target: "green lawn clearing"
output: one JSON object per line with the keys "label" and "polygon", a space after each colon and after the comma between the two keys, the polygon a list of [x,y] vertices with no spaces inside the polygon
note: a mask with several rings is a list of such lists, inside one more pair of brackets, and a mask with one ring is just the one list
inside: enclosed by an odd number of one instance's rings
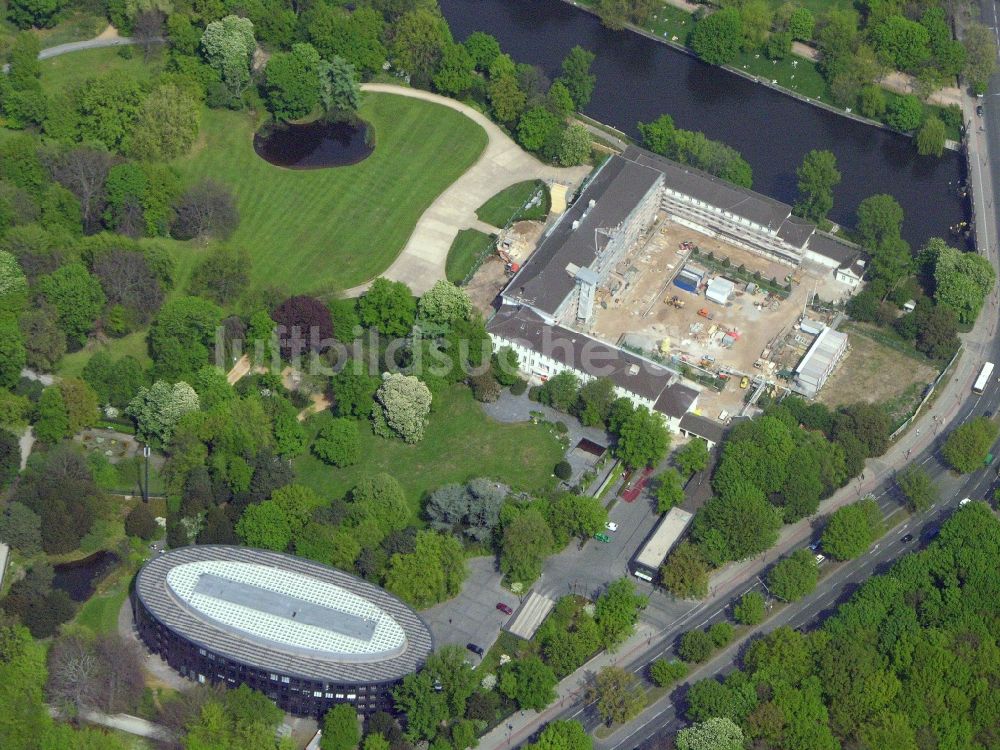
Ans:
{"label": "green lawn clearing", "polygon": [[[537,180],[529,180],[517,183],[499,192],[476,210],[477,218],[486,223],[502,229],[509,221],[532,220],[544,220],[550,210],[550,197],[544,182]],[[543,191],[540,203],[522,211],[522,207],[539,188]]]}
{"label": "green lawn clearing", "polygon": [[491,244],[495,236],[473,229],[461,229],[458,233],[449,250],[446,262],[446,274],[447,280],[457,285],[462,283],[473,269],[486,248]]}
{"label": "green lawn clearing", "polygon": [[162,58],[152,60],[148,63],[143,61],[141,52],[135,51],[132,57],[127,59],[122,57],[115,48],[84,50],[41,61],[42,83],[47,93],[52,93],[85,81],[97,75],[115,70],[124,70],[142,80],[150,80],[162,67]]}
{"label": "green lawn clearing", "polygon": [[[389,473],[402,484],[417,517],[424,493],[447,483],[460,482],[479,476],[491,477],[529,492],[551,487],[555,481],[551,472],[564,453],[552,427],[545,425],[499,423],[486,416],[479,404],[474,401],[468,388],[456,386],[443,392],[430,416],[424,440],[411,446],[399,440],[387,440],[374,435],[367,420],[359,422],[362,446],[360,463],[344,469],[333,468],[308,453],[294,462],[298,480],[311,487],[326,499],[344,496],[362,477],[381,472]],[[307,426],[312,436],[331,419],[328,411],[309,420]]]}
{"label": "green lawn clearing", "polygon": [[367,93],[359,115],[374,127],[377,145],[371,157],[353,166],[312,170],[293,170],[275,167],[257,156],[252,147],[253,123],[248,114],[210,109],[203,112],[201,135],[191,154],[174,163],[187,178],[212,177],[232,186],[237,198],[242,221],[229,243],[249,251],[253,262],[251,276],[259,286],[278,287],[290,292],[314,292],[348,288],[373,277],[386,269],[401,251],[420,216],[432,201],[473,164],[487,143],[486,131],[460,113],[439,105],[397,95]]}

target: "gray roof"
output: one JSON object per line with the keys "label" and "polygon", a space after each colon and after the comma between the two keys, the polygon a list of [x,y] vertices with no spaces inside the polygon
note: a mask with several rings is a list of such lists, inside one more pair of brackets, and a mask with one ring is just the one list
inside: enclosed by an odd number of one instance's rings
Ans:
{"label": "gray roof", "polygon": [[531,308],[518,305],[504,305],[486,324],[489,333],[510,341],[515,341],[533,350],[544,354],[577,371],[592,375],[609,377],[616,386],[655,402],[666,391],[678,387],[688,390],[682,386],[669,386],[677,375],[675,371],[646,359],[568,328],[548,324]]}
{"label": "gray roof", "polygon": [[715,444],[721,443],[727,430],[725,425],[710,418],[692,413],[687,413],[681,418],[679,426],[681,430],[705,439]]}
{"label": "gray roof", "polygon": [[752,190],[738,186],[688,165],[683,165],[634,146],[629,146],[623,154],[623,158],[664,173],[666,186],[775,231],[790,244],[801,247],[813,229],[813,225],[791,216],[791,208],[786,204]]}
{"label": "gray roof", "polygon": [[817,230],[810,239],[807,248],[810,251],[837,261],[840,267],[852,266],[856,260],[863,255],[863,251],[858,247],[827,233]]}
{"label": "gray roof", "polygon": [[675,384],[664,390],[654,405],[654,409],[674,418],[679,418],[687,414],[699,394],[698,390],[679,384]]}
{"label": "gray roof", "polygon": [[[264,550],[234,546],[204,545],[179,548],[153,558],[139,571],[135,583],[135,595],[152,617],[186,640],[224,658],[288,676],[333,683],[368,684],[394,681],[419,669],[434,646],[429,628],[411,608],[384,590],[341,571],[309,560]],[[313,630],[320,637],[344,636],[363,639],[373,631],[373,624],[324,604],[321,590],[341,590],[374,606],[403,630],[403,646],[368,656],[361,654],[341,654],[284,643],[217,620],[209,611],[193,604],[168,583],[168,574],[182,566],[207,563],[234,563],[267,569],[279,583],[283,574],[289,578],[289,589],[278,590],[227,578],[223,580],[207,571],[199,573],[194,593],[211,598],[216,608],[235,607],[247,618],[285,619]],[[317,591],[300,589],[304,579],[314,579]]]}
{"label": "gray roof", "polygon": [[[581,195],[552,228],[504,291],[506,297],[517,299],[552,314],[572,291],[575,281],[566,267],[572,265],[582,269],[589,267],[608,240],[607,235],[595,233],[596,229],[612,229],[624,221],[659,179],[659,172],[613,156],[593,176]],[[573,224],[578,221],[580,226],[573,230]],[[592,199],[596,204],[592,207],[588,206]]]}

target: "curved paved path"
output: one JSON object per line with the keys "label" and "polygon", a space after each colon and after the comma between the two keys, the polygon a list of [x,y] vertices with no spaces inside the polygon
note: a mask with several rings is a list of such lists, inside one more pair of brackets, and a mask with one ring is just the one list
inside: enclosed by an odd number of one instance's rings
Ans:
{"label": "curved paved path", "polygon": [[[138,41],[130,37],[120,37],[114,27],[110,26],[98,36],[88,40],[71,42],[43,49],[39,52],[38,59],[43,60],[60,56],[64,54],[85,50],[121,46],[138,45]],[[4,64],[1,71],[6,74],[9,70],[9,64]]]}
{"label": "curved paved path", "polygon": [[[466,228],[484,228],[474,213],[477,208],[499,191],[517,182],[530,179],[540,179],[575,186],[591,171],[589,166],[565,168],[546,165],[524,151],[494,123],[480,112],[458,101],[421,90],[389,84],[364,84],[362,90],[412,97],[439,104],[461,112],[481,126],[487,132],[488,142],[477,162],[435,199],[421,216],[403,250],[382,276],[407,283],[416,295],[422,294],[438,280],[445,278],[445,262],[452,243],[459,230]],[[368,288],[371,281],[346,290],[345,296],[358,296]]]}

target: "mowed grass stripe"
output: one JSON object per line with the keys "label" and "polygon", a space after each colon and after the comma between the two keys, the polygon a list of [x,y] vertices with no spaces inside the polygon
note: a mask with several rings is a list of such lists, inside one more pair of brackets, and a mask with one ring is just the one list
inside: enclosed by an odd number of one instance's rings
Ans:
{"label": "mowed grass stripe", "polygon": [[277,286],[293,293],[351,287],[384,271],[401,251],[421,214],[439,195],[477,160],[486,144],[486,131],[460,113],[435,104],[391,94],[368,93],[359,115],[374,126],[377,148],[367,160],[353,166],[303,171],[278,168],[261,160],[252,149],[253,125],[246,113],[206,110],[203,115],[201,140],[192,153],[175,164],[186,177],[212,177],[233,186],[241,213],[241,223],[229,244],[249,250],[253,259],[252,277],[258,286]]}

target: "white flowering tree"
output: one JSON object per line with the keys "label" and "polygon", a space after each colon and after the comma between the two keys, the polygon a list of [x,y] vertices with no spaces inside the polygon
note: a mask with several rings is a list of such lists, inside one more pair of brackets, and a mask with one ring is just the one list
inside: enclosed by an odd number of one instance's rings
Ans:
{"label": "white flowering tree", "polygon": [[175,426],[185,414],[196,411],[200,408],[199,396],[189,384],[183,381],[171,385],[162,381],[158,381],[149,388],[142,387],[129,404],[126,413],[135,420],[137,428],[137,436],[144,441],[164,444],[169,441]]}
{"label": "white flowering tree", "polygon": [[385,437],[397,436],[409,443],[419,442],[423,437],[432,397],[426,385],[414,376],[394,373],[384,375],[382,384],[375,394],[376,403],[372,413],[375,433]]}

